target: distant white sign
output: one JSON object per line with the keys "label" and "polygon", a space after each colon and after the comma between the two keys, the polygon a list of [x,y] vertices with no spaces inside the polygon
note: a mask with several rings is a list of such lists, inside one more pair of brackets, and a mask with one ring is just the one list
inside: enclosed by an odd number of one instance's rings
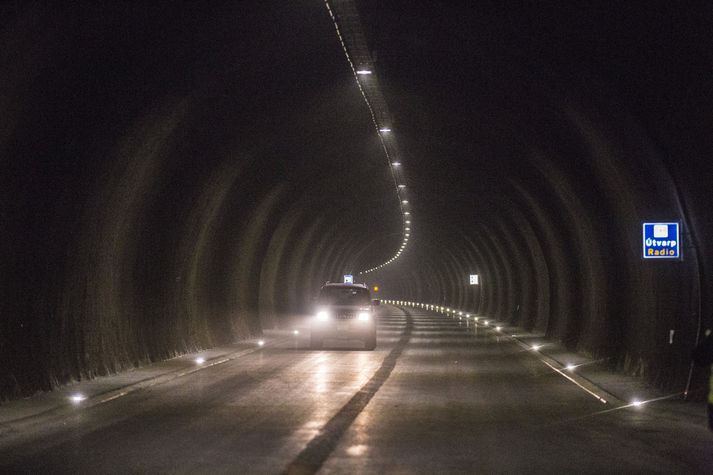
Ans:
{"label": "distant white sign", "polygon": [[470,285],[479,285],[479,275],[475,274],[471,274],[470,277]]}
{"label": "distant white sign", "polygon": [[344,283],[347,284],[353,284],[353,275],[344,275]]}

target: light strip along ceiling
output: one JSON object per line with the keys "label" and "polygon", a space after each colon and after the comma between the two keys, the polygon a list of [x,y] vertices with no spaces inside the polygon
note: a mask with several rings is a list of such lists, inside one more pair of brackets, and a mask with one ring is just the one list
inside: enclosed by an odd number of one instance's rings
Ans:
{"label": "light strip along ceiling", "polygon": [[380,269],[396,261],[406,249],[411,233],[413,219],[405,182],[404,165],[398,153],[396,139],[387,105],[379,86],[373,60],[366,42],[357,10],[352,0],[325,0],[325,4],[333,23],[339,40],[358,87],[367,106],[384,152],[393,180],[402,220],[402,240],[397,250],[391,258],[382,263],[371,268],[360,271],[359,274],[367,274]]}

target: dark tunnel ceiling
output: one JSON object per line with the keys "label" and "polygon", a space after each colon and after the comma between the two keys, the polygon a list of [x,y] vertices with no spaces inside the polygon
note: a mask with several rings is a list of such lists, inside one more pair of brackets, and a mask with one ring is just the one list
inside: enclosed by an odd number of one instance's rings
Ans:
{"label": "dark tunnel ceiling", "polygon": [[[0,374],[0,397],[12,396],[254,334],[306,309],[310,298],[323,281],[382,264],[398,251],[404,226],[388,161],[323,1],[118,3],[114,2],[42,3],[6,2],[0,5],[0,149],[3,171],[0,179],[3,331],[0,335],[0,357],[8,363]],[[644,374],[662,385],[678,384],[698,329],[698,316],[710,314],[713,217],[709,208],[713,141],[713,9],[708,2],[692,2],[684,9],[672,4],[589,2],[389,2],[367,0],[355,2],[380,86],[388,105],[413,215],[411,239],[403,257],[367,278],[382,287],[382,295],[460,306],[547,334],[575,349],[611,358],[620,369]],[[640,258],[640,223],[645,220],[681,220],[687,243],[683,262],[646,264]],[[660,355],[654,342],[674,327],[683,337],[671,354]],[[461,282],[469,272],[480,272],[485,283],[477,294]],[[348,1],[333,0],[338,25]]]}

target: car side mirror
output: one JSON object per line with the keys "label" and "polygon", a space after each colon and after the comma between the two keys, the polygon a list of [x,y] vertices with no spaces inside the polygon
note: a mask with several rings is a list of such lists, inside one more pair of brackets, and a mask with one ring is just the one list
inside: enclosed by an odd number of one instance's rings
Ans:
{"label": "car side mirror", "polygon": [[372,301],[374,306],[379,306],[381,302],[380,299],[375,299]]}

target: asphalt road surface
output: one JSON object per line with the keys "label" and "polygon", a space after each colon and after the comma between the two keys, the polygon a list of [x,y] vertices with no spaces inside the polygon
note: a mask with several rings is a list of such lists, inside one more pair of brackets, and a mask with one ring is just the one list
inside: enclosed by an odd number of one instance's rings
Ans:
{"label": "asphalt road surface", "polygon": [[713,440],[704,429],[677,418],[668,409],[652,404],[645,407],[608,411],[606,406],[544,365],[536,356],[513,343],[482,330],[477,333],[450,318],[382,305],[377,350],[372,352],[343,348],[312,351],[303,341],[286,341],[222,364],[89,408],[78,408],[63,420],[9,442],[0,436],[0,473],[346,473],[713,473]]}

